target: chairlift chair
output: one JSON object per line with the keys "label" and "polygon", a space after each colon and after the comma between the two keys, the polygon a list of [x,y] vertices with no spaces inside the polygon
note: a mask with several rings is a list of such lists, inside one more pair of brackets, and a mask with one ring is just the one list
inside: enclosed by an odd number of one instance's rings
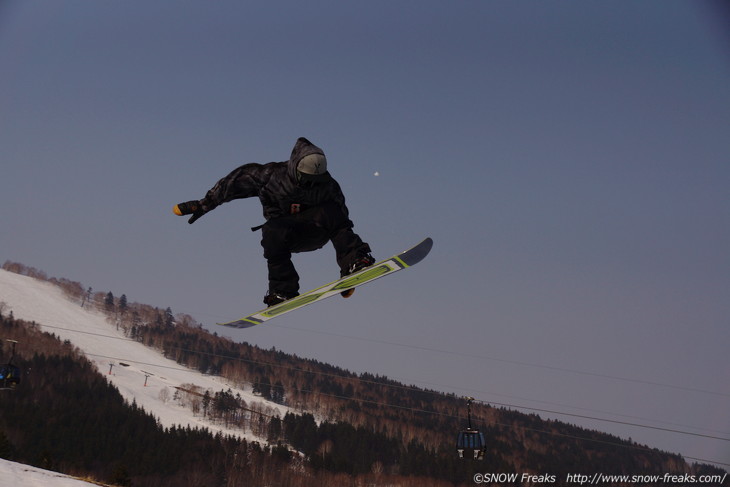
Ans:
{"label": "chairlift chair", "polygon": [[476,429],[472,428],[471,417],[471,402],[475,399],[467,396],[468,428],[459,432],[457,439],[457,452],[460,459],[464,459],[483,460],[486,452],[486,443],[483,433]]}
{"label": "chairlift chair", "polygon": [[16,366],[12,364],[13,359],[15,355],[15,349],[17,341],[7,339],[8,342],[12,343],[12,352],[10,360],[5,364],[0,364],[0,390],[14,389],[20,382],[20,369]]}

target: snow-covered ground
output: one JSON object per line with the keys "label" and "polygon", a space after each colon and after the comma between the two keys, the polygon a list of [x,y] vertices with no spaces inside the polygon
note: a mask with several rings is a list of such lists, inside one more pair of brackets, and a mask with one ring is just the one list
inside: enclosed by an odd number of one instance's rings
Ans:
{"label": "snow-covered ground", "polygon": [[[5,314],[12,310],[15,318],[36,322],[45,331],[56,334],[63,340],[67,340],[84,352],[87,356],[130,403],[134,400],[141,407],[158,418],[162,426],[185,425],[206,427],[214,432],[219,431],[244,437],[261,442],[261,438],[246,435],[239,429],[229,429],[222,425],[214,424],[174,401],[175,388],[191,384],[213,393],[231,388],[234,395],[238,393],[249,404],[257,402],[273,408],[283,417],[288,409],[283,406],[267,401],[247,390],[234,387],[220,377],[208,376],[182,366],[166,358],[159,352],[127,338],[111,324],[101,312],[80,307],[80,303],[72,302],[61,289],[51,283],[20,275],[0,269],[0,303],[5,303]],[[32,347],[32,344],[21,344],[17,347]],[[13,485],[0,482],[0,486]]]}
{"label": "snow-covered ground", "polygon": [[89,487],[97,485],[79,480],[59,473],[41,469],[22,464],[0,459],[0,487]]}

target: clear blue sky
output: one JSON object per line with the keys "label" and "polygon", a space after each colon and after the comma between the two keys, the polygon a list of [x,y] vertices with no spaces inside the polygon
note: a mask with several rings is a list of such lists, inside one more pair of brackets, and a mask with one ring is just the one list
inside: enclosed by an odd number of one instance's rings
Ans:
{"label": "clear blue sky", "polygon": [[[359,290],[353,300],[332,299],[251,330],[215,330],[232,338],[440,390],[472,395],[480,399],[730,437],[730,42],[727,13],[712,2],[673,1],[551,2],[506,1],[238,2],[2,0],[0,8],[0,261],[11,259],[137,301],[188,313],[206,325],[257,311],[266,290],[266,270],[259,239],[249,228],[262,222],[260,203],[253,199],[227,203],[191,226],[170,211],[174,203],[201,197],[221,177],[242,163],[286,160],[297,137],[306,136],[326,151],[331,171],[344,189],[356,230],[382,259],[431,235],[436,245],[428,259],[413,269]],[[543,414],[599,429],[685,455],[730,463],[729,442]],[[304,290],[331,280],[339,274],[330,245],[319,252],[295,256]]]}

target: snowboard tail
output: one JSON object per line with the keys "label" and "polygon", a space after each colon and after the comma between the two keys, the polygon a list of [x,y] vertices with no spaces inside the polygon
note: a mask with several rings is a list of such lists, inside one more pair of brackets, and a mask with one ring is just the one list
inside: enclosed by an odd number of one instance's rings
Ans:
{"label": "snowboard tail", "polygon": [[417,264],[427,256],[433,245],[432,238],[427,238],[420,243],[410,249],[325,285],[240,319],[225,323],[218,323],[219,325],[237,328],[248,328],[262,323],[276,317],[329,297],[368,283],[385,276]]}

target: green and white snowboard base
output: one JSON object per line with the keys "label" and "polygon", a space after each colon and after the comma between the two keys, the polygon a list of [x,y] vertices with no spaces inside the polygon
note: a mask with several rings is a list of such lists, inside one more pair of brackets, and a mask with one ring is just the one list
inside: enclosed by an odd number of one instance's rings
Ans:
{"label": "green and white snowboard base", "polygon": [[374,264],[357,272],[278,304],[267,308],[249,316],[234,321],[217,324],[235,328],[248,328],[259,324],[281,315],[362,285],[377,279],[417,264],[427,256],[433,245],[432,238],[426,238],[422,242],[406,251]]}

